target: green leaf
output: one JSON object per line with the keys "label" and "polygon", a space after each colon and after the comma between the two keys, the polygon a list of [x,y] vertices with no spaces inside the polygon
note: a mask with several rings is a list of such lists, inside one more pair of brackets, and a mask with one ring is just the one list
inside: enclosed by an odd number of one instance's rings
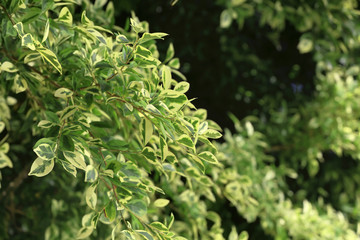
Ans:
{"label": "green leaf", "polygon": [[172,76],[171,75],[171,69],[167,66],[163,66],[162,71],[162,80],[164,88],[165,89],[169,89],[171,85]]}
{"label": "green leaf", "polygon": [[210,152],[209,151],[206,151],[202,152],[199,154],[198,155],[199,158],[205,161],[213,164],[217,164],[218,162],[217,158]]}
{"label": "green leaf", "polygon": [[38,177],[42,177],[50,173],[52,170],[54,166],[54,159],[48,160],[43,159],[39,157],[33,162],[33,163],[30,170],[29,175],[33,175]]}
{"label": "green leaf", "polygon": [[48,120],[53,123],[57,124],[61,123],[60,122],[59,118],[56,113],[49,111],[45,111],[45,113],[47,120]]}
{"label": "green leaf", "polygon": [[239,236],[239,239],[237,240],[248,240],[249,239],[249,235],[246,231],[242,231]]}
{"label": "green leaf", "polygon": [[174,47],[172,43],[171,42],[167,50],[165,59],[164,61],[165,63],[171,60],[174,56],[175,50],[174,52]]}
{"label": "green leaf", "polygon": [[180,136],[177,140],[177,142],[185,146],[193,149],[195,147],[193,142],[189,136],[184,134]]}
{"label": "green leaf", "polygon": [[85,174],[85,180],[83,181],[88,182],[93,182],[97,180],[98,176],[98,172],[92,165],[88,165],[87,167],[86,165]]}
{"label": "green leaf", "polygon": [[0,152],[0,169],[3,168],[7,167],[12,168],[13,166],[13,165],[10,159],[4,152]]}
{"label": "green leaf", "polygon": [[23,25],[22,22],[19,22],[13,26],[16,30],[20,37],[23,37],[25,34],[23,29]]}
{"label": "green leaf", "polygon": [[65,120],[72,116],[77,110],[77,107],[75,106],[69,106],[67,107],[61,111],[61,115],[60,119],[63,120]]}
{"label": "green leaf", "polygon": [[210,149],[212,151],[216,153],[217,151],[217,149],[207,138],[200,136],[198,138],[199,142],[200,141],[207,145]]}
{"label": "green leaf", "polygon": [[35,44],[34,44],[32,35],[29,33],[28,33],[22,36],[22,38],[21,43],[22,41],[22,46],[28,47],[29,49],[34,51],[35,50],[36,50]]}
{"label": "green leaf", "polygon": [[9,73],[17,72],[18,70],[14,64],[10,62],[6,61],[2,63],[0,68],[0,72],[2,71],[11,72]]}
{"label": "green leaf", "polygon": [[142,152],[142,154],[145,158],[151,162],[156,162],[156,155],[155,151],[151,148],[149,147],[145,147]]}
{"label": "green leaf", "polygon": [[148,104],[145,109],[150,112],[158,115],[161,115],[161,113],[154,105],[150,104]]}
{"label": "green leaf", "polygon": [[199,127],[198,134],[201,135],[205,133],[208,129],[208,123],[205,121],[201,123]]}
{"label": "green leaf", "polygon": [[125,35],[119,34],[116,36],[116,42],[121,43],[129,43],[130,42]]}
{"label": "green leaf", "polygon": [[85,199],[87,204],[91,209],[95,210],[97,202],[97,196],[95,192],[96,186],[97,185],[92,185],[88,188],[87,189],[85,193]]}
{"label": "green leaf", "polygon": [[[61,65],[58,60],[55,54],[50,50],[40,45],[36,49],[41,55],[44,60],[45,60],[55,67],[56,70],[61,74],[62,74],[62,69]],[[33,50],[35,50],[34,48]]]}
{"label": "green leaf", "polygon": [[223,10],[220,16],[220,27],[222,28],[226,28],[230,27],[230,26],[232,22],[232,14],[231,10],[225,9],[227,10]]}
{"label": "green leaf", "polygon": [[140,33],[145,31],[141,24],[138,20],[137,18],[130,18],[130,24],[132,28],[132,30],[136,33]]}
{"label": "green leaf", "polygon": [[181,93],[185,93],[189,90],[190,86],[191,85],[187,82],[183,82],[185,81],[179,83],[175,86],[174,90]]}
{"label": "green leaf", "polygon": [[64,150],[72,152],[72,150],[73,152],[75,147],[74,145],[73,138],[69,136],[70,135],[62,134],[60,138],[60,149],[64,151]]}
{"label": "green leaf", "polygon": [[141,66],[145,67],[143,68],[150,67],[155,67],[161,64],[161,62],[156,58],[154,58],[151,52],[151,51],[140,45],[139,44],[136,48],[134,55],[134,59],[138,64],[142,64]]}
{"label": "green leaf", "polygon": [[66,99],[69,97],[71,97],[73,94],[74,93],[70,90],[66,88],[60,88],[56,90],[54,94],[54,96],[59,98]]}
{"label": "green leaf", "polygon": [[110,222],[114,221],[116,217],[116,212],[117,214],[115,203],[112,201],[111,200],[105,208],[105,211],[106,215]]}
{"label": "green leaf", "polygon": [[140,128],[140,129],[142,136],[144,144],[145,146],[148,143],[153,134],[153,125],[151,121],[146,118],[144,118],[141,123]]}
{"label": "green leaf", "polygon": [[165,139],[161,136],[160,137],[160,146],[161,158],[163,162],[166,158],[168,154],[168,146]]}
{"label": "green leaf", "polygon": [[77,168],[84,170],[86,169],[86,165],[84,157],[81,153],[77,151],[73,152],[68,151],[64,151],[63,153],[65,158],[74,166]]}
{"label": "green leaf", "polygon": [[47,120],[41,120],[38,124],[37,126],[41,128],[49,128],[53,126],[53,123]]}
{"label": "green leaf", "polygon": [[149,225],[152,227],[157,229],[157,230],[165,232],[170,230],[162,223],[160,222],[153,222]]}
{"label": "green leaf", "polygon": [[82,226],[84,227],[88,227],[95,228],[97,221],[98,217],[98,213],[93,212],[89,212],[91,213],[85,214],[82,218]]}
{"label": "green leaf", "polygon": [[18,93],[26,91],[27,88],[28,90],[28,85],[25,79],[19,75],[17,74],[14,79],[14,83],[16,94],[18,94]]}
{"label": "green leaf", "polygon": [[88,29],[86,30],[102,43],[106,45],[106,40],[104,36],[99,32],[94,29]]}
{"label": "green leaf", "polygon": [[41,43],[45,42],[48,37],[50,26],[50,22],[48,18],[46,22],[46,23],[43,37],[41,42],[43,42]]}
{"label": "green leaf", "polygon": [[62,160],[61,162],[64,169],[75,177],[76,177],[77,171],[75,167],[69,162],[65,160]]}
{"label": "green leaf", "polygon": [[173,214],[171,211],[170,218],[168,225],[169,230],[171,228],[173,224],[175,219]]}
{"label": "green leaf", "polygon": [[147,208],[146,203],[139,199],[135,199],[137,200],[133,200],[126,204],[126,206],[131,212],[139,217],[146,215],[147,211]]}
{"label": "green leaf", "polygon": [[67,7],[63,7],[60,12],[59,15],[58,19],[59,21],[71,26],[73,23],[73,17],[70,11]]}
{"label": "green leaf", "polygon": [[167,199],[160,199],[162,198],[155,200],[154,205],[155,206],[159,208],[160,208],[164,207],[168,205],[170,201]]}
{"label": "green leaf", "polygon": [[229,235],[228,240],[239,240],[238,238],[238,234],[236,230],[236,227],[234,226],[232,226],[232,229]]}
{"label": "green leaf", "polygon": [[174,69],[179,69],[180,67],[180,62],[178,58],[175,58],[171,60],[170,61],[168,64],[168,66]]}
{"label": "green leaf", "polygon": [[[1,145],[0,146],[0,152],[4,153],[4,154],[8,152],[10,148],[10,147],[9,143],[6,142]],[[1,121],[0,123],[0,133],[1,131]]]}
{"label": "green leaf", "polygon": [[90,26],[90,27],[94,26],[94,24],[88,17],[87,19],[86,12],[87,11],[83,11],[82,14],[81,19],[81,23],[86,26]]}
{"label": "green leaf", "polygon": [[5,123],[1,121],[0,122],[0,134],[5,128]]}
{"label": "green leaf", "polygon": [[312,40],[308,38],[304,37],[302,37],[301,36],[300,41],[297,47],[300,53],[303,53],[301,54],[307,53],[313,50],[314,44]]}
{"label": "green leaf", "polygon": [[158,39],[162,39],[163,41],[163,37],[167,36],[169,34],[158,32],[154,33],[144,33],[140,39],[139,38],[138,44],[141,44],[151,40]]}
{"label": "green leaf", "polygon": [[136,233],[140,234],[141,237],[146,240],[154,240],[154,239],[151,235],[151,234],[143,230],[135,230]]}
{"label": "green leaf", "polygon": [[169,103],[168,106],[170,110],[175,111],[179,111],[188,101],[187,97],[183,94],[181,94],[181,95],[175,98],[173,98],[169,99]]}
{"label": "green leaf", "polygon": [[55,154],[52,148],[49,144],[43,143],[45,144],[41,144],[34,149],[34,151],[37,155],[38,157],[46,160],[50,160],[54,158],[55,156]]}
{"label": "green leaf", "polygon": [[94,228],[92,227],[84,227],[82,228],[78,231],[77,236],[76,238],[79,239],[84,239],[88,237],[92,234]]}
{"label": "green leaf", "polygon": [[25,56],[24,61],[25,64],[35,61],[41,57],[42,56],[38,53],[36,52],[32,52],[34,53],[31,53]]}
{"label": "green leaf", "polygon": [[202,136],[209,138],[216,139],[220,138],[221,136],[222,138],[222,134],[217,131],[212,129],[207,129],[209,130],[206,130],[204,134]]}
{"label": "green leaf", "polygon": [[202,173],[205,173],[205,167],[203,163],[199,157],[195,155],[192,154],[188,154],[188,156],[191,160],[195,162],[197,167],[201,170]]}

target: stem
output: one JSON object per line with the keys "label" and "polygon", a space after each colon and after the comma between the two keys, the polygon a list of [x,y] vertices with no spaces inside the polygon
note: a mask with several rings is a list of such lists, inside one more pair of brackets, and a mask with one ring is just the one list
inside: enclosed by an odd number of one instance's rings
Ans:
{"label": "stem", "polygon": [[3,10],[11,22],[13,26],[14,24],[15,26],[15,23],[11,16],[10,15],[7,11],[5,7],[2,5],[0,5],[0,6]]}

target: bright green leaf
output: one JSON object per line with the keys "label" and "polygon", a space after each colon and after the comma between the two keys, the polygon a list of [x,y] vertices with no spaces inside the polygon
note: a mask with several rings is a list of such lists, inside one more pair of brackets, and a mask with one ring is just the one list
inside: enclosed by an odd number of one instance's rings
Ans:
{"label": "bright green leaf", "polygon": [[167,62],[171,60],[174,56],[175,50],[174,52],[174,47],[172,43],[171,42],[167,50],[166,55],[164,62]]}
{"label": "bright green leaf", "polygon": [[13,166],[13,165],[10,159],[4,152],[0,152],[0,169],[3,168],[7,167],[12,168]]}
{"label": "bright green leaf", "polygon": [[73,94],[74,93],[70,90],[66,88],[59,88],[55,91],[54,96],[56,97],[64,99],[68,99],[67,98],[72,96]]}
{"label": "bright green leaf", "polygon": [[166,158],[168,154],[168,146],[165,139],[161,136],[160,137],[160,146],[161,158],[163,162]]}
{"label": "bright green leaf", "polygon": [[210,152],[209,151],[206,151],[202,152],[199,154],[198,155],[199,158],[207,162],[214,164],[218,163],[218,161],[216,157]]}
{"label": "bright green leaf", "polygon": [[92,234],[93,230],[93,228],[91,227],[84,227],[82,228],[78,231],[77,236],[76,238],[79,239],[84,239],[88,237]]}
{"label": "bright green leaf", "polygon": [[34,149],[34,151],[37,155],[38,157],[46,160],[50,160],[54,158],[55,156],[55,154],[52,148],[49,144],[43,143],[45,144],[41,144]]}
{"label": "bright green leaf", "polygon": [[183,82],[185,81],[179,83],[175,86],[174,90],[181,93],[185,93],[189,90],[190,86],[191,85],[187,82]]}
{"label": "bright green leaf", "polygon": [[2,63],[0,69],[1,71],[0,72],[3,71],[9,72],[14,73],[12,72],[17,72],[18,70],[15,65],[10,62],[6,61]]}
{"label": "bright green leaf", "polygon": [[223,10],[220,16],[220,27],[222,28],[226,28],[230,27],[230,26],[232,22],[232,14],[231,10],[226,9],[224,10]]}
{"label": "bright green leaf", "polygon": [[148,240],[154,240],[154,239],[151,234],[143,230],[135,230],[135,232],[139,234],[143,239]]}
{"label": "bright green leaf", "polygon": [[23,37],[25,34],[23,29],[23,25],[22,22],[19,22],[13,26],[16,30],[20,37]]}
{"label": "bright green leaf", "polygon": [[153,134],[153,126],[151,121],[146,118],[144,118],[141,123],[140,131],[141,131],[142,136],[144,144],[145,146],[148,143]]}
{"label": "bright green leaf", "polygon": [[142,150],[142,155],[148,160],[151,162],[155,162],[156,160],[156,156],[155,152],[152,148],[148,147],[145,147],[143,151]]}
{"label": "bright green leaf", "polygon": [[98,177],[98,173],[97,169],[92,166],[93,165],[88,165],[87,167],[86,165],[85,174],[85,180],[83,181],[88,182],[94,182]]}
{"label": "bright green leaf", "polygon": [[70,11],[67,7],[63,7],[60,12],[59,15],[58,20],[71,26],[73,22],[73,17]]}
{"label": "bright green leaf", "polygon": [[207,129],[209,130],[206,130],[204,134],[203,135],[203,136],[208,138],[217,139],[223,136],[222,135],[222,134],[217,131],[212,129]]}
{"label": "bright green leaf", "polygon": [[22,46],[28,47],[29,49],[34,51],[35,50],[36,50],[35,44],[34,44],[32,35],[29,33],[28,33],[22,36]]}
{"label": "bright green leaf", "polygon": [[54,159],[46,160],[39,157],[33,162],[33,163],[30,170],[29,175],[33,175],[38,177],[42,177],[50,173],[52,170],[54,166]]}
{"label": "bright green leaf", "polygon": [[177,140],[177,142],[185,146],[190,148],[194,148],[194,144],[190,137],[189,136],[184,134],[185,135],[181,135]]}
{"label": "bright green leaf", "polygon": [[160,222],[153,222],[149,225],[152,226],[154,228],[158,229],[157,230],[165,232],[169,230],[165,225]]}
{"label": "bright green leaf", "polygon": [[161,115],[161,113],[154,105],[150,104],[148,104],[145,109],[150,112],[158,115]]}
{"label": "bright green leaf", "polygon": [[75,167],[69,162],[64,160],[62,161],[61,162],[64,169],[75,177],[76,177],[77,171]]}
{"label": "bright green leaf", "polygon": [[14,79],[14,83],[16,94],[18,94],[18,93],[26,91],[27,88],[28,90],[28,85],[25,79],[19,75],[17,74]]}
{"label": "bright green leaf", "polygon": [[[62,69],[61,65],[58,60],[55,54],[50,50],[40,45],[36,49],[41,55],[44,60],[45,60],[55,67],[56,70],[61,74],[62,74]],[[26,36],[25,34],[24,38]],[[33,50],[35,50],[34,48]]]}
{"label": "bright green leaf", "polygon": [[50,26],[50,22],[48,18],[46,22],[46,23],[43,37],[41,42],[43,42],[41,43],[45,42],[48,37]]}
{"label": "bright green leaf", "polygon": [[167,199],[160,199],[162,198],[155,200],[154,205],[159,208],[160,208],[164,207],[168,205],[170,201]]}
{"label": "bright green leaf", "polygon": [[126,204],[126,206],[131,212],[140,217],[146,215],[147,211],[147,207],[145,203],[141,200],[139,199],[135,199],[137,200],[133,200]]}
{"label": "bright green leaf", "polygon": [[97,202],[97,196],[95,192],[96,186],[92,185],[85,191],[85,199],[87,204],[91,209],[95,210]]}
{"label": "bright green leaf", "polygon": [[158,39],[162,39],[163,41],[163,37],[167,36],[169,34],[158,32],[156,33],[144,33],[140,39],[139,38],[138,44],[141,44],[151,40]]}
{"label": "bright green leaf", "polygon": [[84,170],[86,169],[86,165],[84,157],[81,153],[77,151],[73,152],[68,151],[64,151],[63,153],[65,157],[71,164],[77,168]]}
{"label": "bright green leaf", "polygon": [[171,85],[172,76],[171,75],[171,69],[167,66],[163,66],[162,71],[162,79],[163,85],[165,89],[169,89]]}

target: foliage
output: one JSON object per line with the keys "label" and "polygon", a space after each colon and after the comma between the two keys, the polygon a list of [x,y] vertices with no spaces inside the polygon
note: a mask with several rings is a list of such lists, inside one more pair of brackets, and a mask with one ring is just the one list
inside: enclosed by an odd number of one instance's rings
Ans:
{"label": "foliage", "polygon": [[291,178],[295,179],[299,176],[296,171],[283,165],[278,168],[274,163],[275,159],[266,153],[266,149],[269,149],[268,143],[264,140],[264,135],[254,130],[251,123],[245,119],[243,122],[234,119],[238,133],[232,135],[229,131],[225,134],[226,142],[219,147],[219,150],[225,154],[221,157],[225,165],[225,172],[219,174],[217,180],[220,185],[224,185],[224,194],[237,209],[240,214],[250,223],[259,217],[262,228],[266,233],[274,237],[274,239],[357,239],[357,234],[351,228],[351,224],[347,221],[342,212],[338,212],[330,205],[326,204],[320,200],[313,204],[306,200],[301,203],[295,203],[287,196],[290,191],[286,187],[283,176],[286,175]]}
{"label": "foliage", "polygon": [[[201,239],[232,240],[253,238],[296,239],[357,239],[356,225],[360,217],[357,187],[359,183],[359,109],[356,99],[359,93],[357,78],[360,67],[357,62],[359,28],[355,1],[317,1],[299,4],[292,1],[251,1],[217,0],[219,16],[208,20],[220,28],[209,38],[218,40],[212,52],[217,59],[208,59],[208,69],[199,72],[199,80],[206,95],[237,113],[242,112],[219,100],[219,94],[229,81],[234,87],[226,91],[228,97],[256,103],[260,110],[258,118],[250,117],[240,121],[231,114],[236,132],[226,131],[223,144],[211,141],[222,136],[220,126],[207,118],[207,110],[196,108],[187,96],[190,86],[182,72],[187,72],[175,55],[173,44],[169,44],[162,55],[157,42],[168,38],[166,33],[150,32],[148,22],[140,22],[134,13],[124,28],[115,25],[115,9],[129,9],[139,1],[119,3],[96,0],[94,4],[87,0],[40,0],[27,1],[1,1],[0,76],[0,149],[1,213],[0,239]],[[282,35],[291,25],[294,30],[300,58],[313,59],[316,70],[306,69],[306,64],[294,64],[283,74],[285,62],[272,63],[271,54],[285,51]],[[188,46],[200,56],[208,43],[201,36],[202,46]],[[182,5],[196,6],[191,14],[196,15],[197,4],[179,1],[179,16],[184,13]],[[216,77],[216,89],[210,94],[211,85],[203,82],[211,77]],[[265,35],[267,44],[258,50],[259,40]],[[237,81],[239,77],[254,81],[248,85]],[[264,58],[262,51],[270,46],[274,49]],[[190,39],[201,32],[184,31]],[[253,32],[257,30],[255,47],[251,46]],[[255,222],[260,224],[254,232],[251,228]],[[148,10],[144,2],[140,8]],[[175,15],[171,21],[180,21]],[[179,55],[184,55],[185,50],[181,49]],[[269,95],[276,89],[276,96]],[[276,64],[282,65],[278,72]]]}
{"label": "foliage", "polygon": [[[218,1],[227,8],[220,15],[220,27],[229,28],[234,19],[240,30],[250,18],[258,20],[259,27],[271,27],[271,34],[267,35],[277,48],[282,49],[281,35],[289,25],[299,34],[297,48],[301,54],[312,54],[316,65],[313,78],[315,88],[310,95],[303,91],[309,84],[293,84],[292,89],[299,96],[293,100],[286,98],[287,92],[280,93],[278,98],[267,96],[263,97],[262,104],[266,107],[255,126],[266,136],[266,142],[268,146],[264,151],[274,157],[277,171],[276,176],[286,181],[283,191],[294,203],[289,205],[299,205],[304,201],[304,210],[308,208],[309,204],[306,199],[310,199],[320,212],[328,212],[328,217],[333,216],[327,204],[338,210],[341,218],[343,214],[353,224],[352,229],[359,222],[358,207],[358,192],[355,187],[359,185],[358,175],[360,146],[358,138],[359,110],[356,101],[359,92],[358,79],[359,67],[357,53],[359,49],[357,1],[322,1],[304,2],[300,5],[292,1],[260,1],[256,2],[242,1]],[[294,238],[298,237],[291,228],[285,231]],[[327,236],[319,234],[319,239],[334,238],[334,233]],[[311,235],[306,236],[298,235],[301,239],[312,239],[317,238]],[[278,215],[278,221],[285,219],[285,224],[293,222]],[[286,177],[288,169],[298,174]],[[356,235],[341,234],[355,240]],[[292,78],[290,73],[288,79]]]}
{"label": "foliage", "polygon": [[[168,208],[165,214],[161,214],[164,207],[177,201],[188,211],[190,198],[195,188],[201,190],[197,197],[206,194],[211,199],[211,180],[203,175],[207,167],[219,163],[214,155],[216,150],[207,138],[214,139],[221,137],[219,125],[206,119],[206,111],[195,108],[185,94],[190,87],[186,81],[176,82],[174,75],[184,78],[178,70],[180,62],[175,58],[172,44],[168,49],[164,61],[160,61],[155,41],[168,35],[163,33],[148,33],[148,23],[139,21],[135,14],[131,19],[131,32],[112,25],[113,4],[97,0],[94,5],[87,1],[41,1],[26,2],[20,1],[8,1],[2,5],[1,91],[2,97],[1,130],[6,129],[10,136],[2,146],[1,168],[17,164],[16,169],[21,169],[21,165],[27,163],[16,157],[22,154],[35,159],[30,168],[29,176],[43,177],[49,174],[50,183],[62,193],[53,197],[47,195],[46,207],[52,211],[41,216],[33,216],[41,214],[30,209],[31,226],[20,220],[20,228],[28,239],[40,226],[39,217],[53,219],[45,232],[45,239],[86,238],[92,234],[95,238],[160,239],[184,239],[170,229],[174,221],[174,216]],[[203,205],[193,209],[194,219],[199,219],[204,223],[207,212]],[[24,238],[19,235],[13,236],[11,231],[2,233],[4,238]],[[2,221],[8,225],[12,215],[6,214]],[[184,218],[184,225],[191,224],[193,218]],[[13,190],[10,182],[3,196]],[[71,206],[68,201],[81,203],[78,207]],[[32,146],[34,154],[29,154],[27,146]],[[37,194],[28,189],[26,195]],[[214,233],[200,229],[205,235]],[[109,26],[114,32],[99,25]],[[175,229],[181,228],[180,223],[176,223]],[[110,227],[99,226],[100,222]],[[21,212],[26,218],[29,213]],[[207,144],[211,149],[202,146]],[[193,226],[195,234],[198,230]]]}

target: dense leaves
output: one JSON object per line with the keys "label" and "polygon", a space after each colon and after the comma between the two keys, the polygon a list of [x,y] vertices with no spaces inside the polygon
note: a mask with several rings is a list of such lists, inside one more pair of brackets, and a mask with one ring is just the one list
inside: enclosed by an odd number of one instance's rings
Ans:
{"label": "dense leaves", "polygon": [[[149,23],[140,21],[133,12],[124,28],[114,25],[114,4],[105,0],[26,1],[1,1],[0,75],[0,163],[2,186],[0,198],[2,202],[0,239],[217,239],[241,240],[252,239],[357,239],[356,227],[360,217],[357,187],[360,183],[358,175],[360,150],[359,139],[359,108],[356,100],[359,94],[357,77],[360,73],[356,53],[359,47],[356,1],[318,1],[298,4],[291,1],[216,1],[221,10],[215,21],[221,36],[219,48],[225,55],[219,57],[230,71],[230,80],[238,77],[238,65],[251,66],[243,76],[277,83],[278,74],[272,72],[272,67],[245,44],[240,47],[236,45],[238,38],[224,34],[237,23],[234,33],[240,35],[247,22],[255,29],[271,29],[266,37],[277,50],[282,48],[281,34],[289,23],[297,33],[297,51],[301,54],[312,54],[316,64],[313,93],[308,96],[301,96],[302,91],[313,87],[294,83],[291,93],[280,93],[275,96],[266,95],[256,100],[263,106],[261,115],[240,121],[231,114],[236,132],[225,131],[223,144],[214,142],[223,136],[221,127],[207,118],[206,109],[197,109],[187,94],[191,87],[186,80],[172,44],[167,44],[163,55],[158,52],[158,42],[168,38],[166,33],[149,31]],[[295,64],[289,76],[290,82],[295,79],[300,67]],[[253,96],[252,90],[240,88],[240,95]],[[226,104],[212,95],[203,83],[206,93],[226,108]],[[340,168],[344,155],[348,158],[350,167]],[[209,66],[200,73],[207,78],[212,72]],[[223,85],[224,74],[217,86]],[[256,96],[264,93],[263,86]],[[256,231],[250,227],[258,224]]]}

